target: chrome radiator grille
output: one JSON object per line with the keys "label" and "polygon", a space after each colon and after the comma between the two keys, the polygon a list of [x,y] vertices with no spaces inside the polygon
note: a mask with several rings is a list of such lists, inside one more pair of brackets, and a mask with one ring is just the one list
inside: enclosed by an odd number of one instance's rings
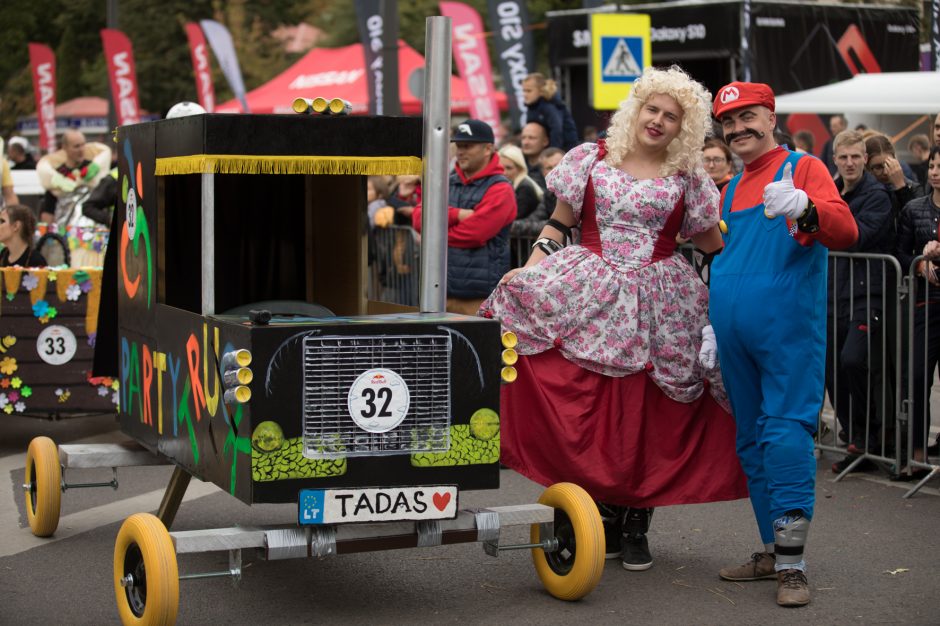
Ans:
{"label": "chrome radiator grille", "polygon": [[[303,353],[303,381],[304,456],[310,458],[327,458],[405,454],[448,450],[451,407],[450,378],[451,340],[449,335],[402,335],[398,336],[345,336],[305,337]],[[391,431],[376,433],[365,431],[354,422],[349,412],[347,401],[351,386],[364,371],[377,368],[392,370],[403,379],[410,393],[410,404],[403,421]]]}

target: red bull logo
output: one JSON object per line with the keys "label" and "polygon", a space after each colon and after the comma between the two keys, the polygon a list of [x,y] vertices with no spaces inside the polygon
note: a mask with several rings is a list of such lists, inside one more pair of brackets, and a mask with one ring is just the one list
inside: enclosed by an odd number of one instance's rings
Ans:
{"label": "red bull logo", "polygon": [[385,384],[387,381],[385,376],[377,372],[372,378],[370,382],[372,384]]}

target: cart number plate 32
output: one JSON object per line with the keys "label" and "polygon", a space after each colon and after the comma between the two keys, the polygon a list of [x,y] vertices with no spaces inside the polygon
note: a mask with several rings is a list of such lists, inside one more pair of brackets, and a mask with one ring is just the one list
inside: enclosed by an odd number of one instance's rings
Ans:
{"label": "cart number plate 32", "polygon": [[410,487],[358,489],[301,490],[299,494],[299,525],[416,520],[451,519],[457,516],[457,486],[422,486]]}

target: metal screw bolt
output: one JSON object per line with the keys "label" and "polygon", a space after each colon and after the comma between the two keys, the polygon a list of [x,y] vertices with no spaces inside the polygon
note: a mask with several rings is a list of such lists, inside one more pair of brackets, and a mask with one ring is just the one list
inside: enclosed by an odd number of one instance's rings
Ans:
{"label": "metal screw bolt", "polygon": [[134,579],[132,574],[128,573],[125,577],[121,578],[120,582],[121,586],[125,588],[132,587],[134,584]]}

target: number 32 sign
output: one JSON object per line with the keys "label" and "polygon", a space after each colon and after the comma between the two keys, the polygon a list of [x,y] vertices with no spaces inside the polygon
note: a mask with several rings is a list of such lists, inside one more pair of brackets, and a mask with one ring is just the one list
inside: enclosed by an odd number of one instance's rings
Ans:
{"label": "number 32 sign", "polygon": [[410,394],[406,383],[395,371],[384,369],[371,369],[361,373],[350,388],[348,396],[348,409],[351,417],[358,426],[367,432],[380,433],[392,430],[402,422],[407,414],[410,403]]}
{"label": "number 32 sign", "polygon": [[46,328],[38,335],[36,346],[40,358],[47,363],[54,365],[61,365],[67,363],[74,357],[77,346],[76,338],[72,331],[62,325],[54,325]]}

